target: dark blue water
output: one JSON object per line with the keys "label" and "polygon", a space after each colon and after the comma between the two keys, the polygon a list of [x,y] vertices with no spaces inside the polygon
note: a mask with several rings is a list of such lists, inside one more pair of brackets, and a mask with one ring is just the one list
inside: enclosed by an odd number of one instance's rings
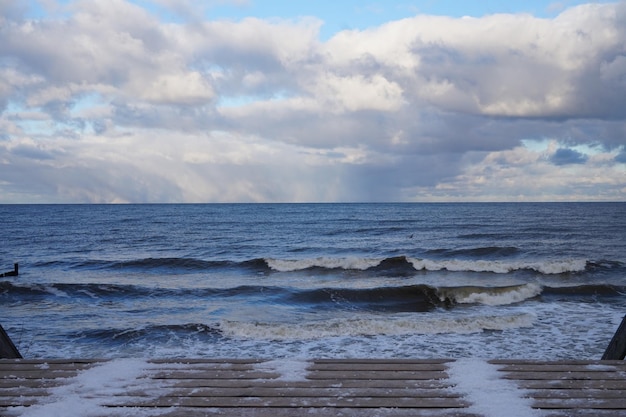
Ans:
{"label": "dark blue water", "polygon": [[0,205],[0,269],[11,270],[14,262],[20,262],[20,276],[0,278],[0,321],[25,357],[207,356],[218,357],[451,357],[599,358],[626,311],[626,203],[498,204],[246,204],[192,205]]}

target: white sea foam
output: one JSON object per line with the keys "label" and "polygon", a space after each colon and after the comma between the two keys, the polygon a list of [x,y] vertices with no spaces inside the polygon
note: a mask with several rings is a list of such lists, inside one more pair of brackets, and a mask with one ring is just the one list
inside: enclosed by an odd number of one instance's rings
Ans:
{"label": "white sea foam", "polygon": [[444,289],[440,289],[438,295],[442,301],[448,299],[461,304],[480,304],[492,306],[513,304],[538,296],[542,291],[542,286],[533,283],[511,287],[486,288],[482,287],[464,287]]}
{"label": "white sea foam", "polygon": [[460,359],[448,364],[450,380],[456,384],[454,391],[463,395],[471,404],[468,411],[486,417],[531,417],[541,415],[538,411],[532,409],[532,400],[524,397],[525,391],[520,389],[511,381],[502,378],[496,367],[483,360],[475,359]]}
{"label": "white sea foam", "polygon": [[292,323],[254,322],[240,322],[226,321],[222,322],[220,327],[223,333],[229,337],[240,339],[275,340],[310,340],[329,337],[370,336],[383,335],[387,336],[417,334],[439,334],[443,333],[464,334],[481,332],[485,330],[501,330],[532,326],[536,316],[525,313],[499,316],[475,316],[427,318],[415,315],[402,316],[393,318],[379,317],[334,319],[317,322]]}
{"label": "white sea foam", "polygon": [[381,260],[354,257],[344,258],[318,257],[320,258],[316,258],[295,260],[289,260],[267,259],[266,262],[271,269],[281,272],[288,272],[307,269],[314,267],[318,267],[330,269],[344,269],[365,270],[369,268],[374,267],[380,264]]}
{"label": "white sea foam", "polygon": [[572,272],[581,272],[585,270],[587,263],[587,261],[583,259],[570,259],[572,260],[549,261],[534,265],[533,269],[544,274],[558,274]]}
{"label": "white sea foam", "polygon": [[59,297],[68,298],[70,297],[67,293],[63,291],[58,289],[51,285],[42,285],[38,284],[34,286],[33,287],[33,288],[44,291],[55,296]]}
{"label": "white sea foam", "polygon": [[[570,259],[535,261],[470,260],[450,259],[437,260],[407,257],[407,261],[418,271],[439,271],[444,270],[454,272],[489,272],[503,274],[521,270],[531,270],[546,274],[556,274],[580,272],[585,270],[587,263],[586,259]],[[344,258],[318,257],[320,258],[300,259],[294,260],[266,259],[268,266],[272,269],[279,272],[291,272],[316,267],[329,269],[364,270],[378,266],[385,259],[350,257]]]}
{"label": "white sea foam", "polygon": [[559,274],[571,272],[580,272],[585,270],[587,261],[583,259],[555,260],[549,260],[537,262],[513,261],[485,260],[459,260],[455,259],[445,260],[434,260],[414,258],[406,258],[412,264],[416,270],[438,271],[445,270],[455,272],[463,271],[472,272],[490,272],[502,274],[520,270],[533,270],[545,274]]}

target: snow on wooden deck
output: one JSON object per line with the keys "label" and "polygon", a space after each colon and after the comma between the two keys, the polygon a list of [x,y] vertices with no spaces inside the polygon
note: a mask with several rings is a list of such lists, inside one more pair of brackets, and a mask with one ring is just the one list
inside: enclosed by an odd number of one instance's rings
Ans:
{"label": "snow on wooden deck", "polygon": [[32,417],[77,416],[282,416],[483,416],[626,416],[626,361],[560,361],[464,359],[460,360],[358,359],[283,360],[221,359],[179,359],[157,360],[127,359],[103,360],[44,360],[0,359],[0,416],[28,416]]}

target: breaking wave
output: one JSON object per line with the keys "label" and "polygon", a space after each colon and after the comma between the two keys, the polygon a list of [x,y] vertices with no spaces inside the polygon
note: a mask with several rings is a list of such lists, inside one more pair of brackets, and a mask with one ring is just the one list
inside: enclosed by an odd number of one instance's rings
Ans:
{"label": "breaking wave", "polygon": [[491,286],[472,286],[438,287],[427,285],[386,286],[367,288],[352,288],[334,287],[297,289],[291,287],[248,285],[224,288],[155,288],[130,285],[94,284],[72,284],[60,283],[54,284],[18,283],[7,281],[0,281],[0,296],[22,299],[52,297],[93,300],[102,299],[153,298],[174,297],[200,299],[217,299],[222,300],[232,297],[258,297],[268,301],[287,304],[345,308],[349,309],[354,308],[375,311],[428,311],[438,307],[451,307],[457,304],[480,304],[493,306],[519,303],[540,295],[569,296],[626,296],[626,287],[607,284],[591,284],[555,286],[542,286],[535,283],[499,287]]}
{"label": "breaking wave", "polygon": [[437,292],[442,301],[447,300],[455,303],[464,304],[480,304],[492,306],[512,304],[522,302],[525,300],[533,298],[541,294],[543,289],[540,285],[534,284],[525,284],[525,285],[491,288],[487,287],[468,287],[441,288]]}
{"label": "breaking wave", "polygon": [[286,260],[266,259],[267,264],[272,270],[282,272],[290,272],[314,268],[327,269],[361,270],[361,271],[374,270],[379,272],[436,271],[444,270],[454,272],[489,272],[501,274],[517,271],[528,270],[546,274],[558,274],[584,272],[590,263],[586,260],[582,259],[550,260],[540,261],[504,261],[500,260],[430,259],[414,258],[402,256],[382,259],[352,258],[320,258],[297,260]]}
{"label": "breaking wave", "polygon": [[38,267],[63,269],[112,270],[118,272],[129,271],[176,274],[197,273],[228,270],[242,270],[254,273],[268,274],[274,272],[293,272],[315,270],[320,272],[341,270],[363,272],[372,272],[378,274],[393,274],[401,276],[430,271],[475,272],[504,274],[520,271],[528,271],[548,275],[579,273],[586,271],[609,270],[613,271],[617,268],[624,268],[624,264],[618,261],[575,259],[524,260],[514,259],[490,259],[495,254],[515,254],[516,248],[493,248],[489,247],[464,250],[434,250],[428,252],[435,256],[428,258],[401,256],[382,258],[350,257],[325,257],[294,259],[258,258],[241,261],[221,260],[205,260],[193,258],[145,258],[141,259],[109,261],[93,259],[74,261],[57,261],[34,264]]}
{"label": "breaking wave", "polygon": [[[520,303],[542,294],[544,288],[536,284],[528,284],[500,287],[465,286],[451,287],[437,287],[426,285],[384,286],[369,288],[345,288],[337,287],[297,289],[289,287],[248,285],[225,288],[182,288],[178,289],[154,288],[126,285],[80,284],[17,284],[6,282],[0,282],[0,295],[18,300],[57,298],[68,298],[78,302],[90,303],[96,300],[121,301],[126,300],[180,298],[200,302],[221,301],[234,298],[255,299],[262,303],[274,303],[297,306],[309,309],[328,309],[377,312],[426,312],[439,308],[451,308],[456,305],[471,304],[480,304],[492,306]],[[601,294],[610,295],[620,294],[624,289],[620,287],[595,286],[576,289],[568,287],[561,289],[561,293],[567,295]],[[558,293],[559,289],[550,288],[551,293]]]}
{"label": "breaking wave", "polygon": [[340,318],[318,322],[292,323],[274,323],[222,321],[219,326],[224,336],[239,339],[291,340],[308,340],[331,337],[372,336],[382,335],[387,336],[414,334],[440,334],[445,333],[466,334],[492,330],[503,330],[522,327],[532,327],[535,317],[531,314],[523,313],[501,316],[490,315],[467,317],[430,317],[418,320],[413,316],[390,318],[379,317],[353,318]]}

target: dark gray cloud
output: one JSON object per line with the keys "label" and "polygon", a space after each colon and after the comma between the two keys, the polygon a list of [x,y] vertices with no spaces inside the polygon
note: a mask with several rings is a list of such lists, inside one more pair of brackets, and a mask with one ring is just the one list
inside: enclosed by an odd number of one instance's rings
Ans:
{"label": "dark gray cloud", "polygon": [[583,164],[587,162],[588,156],[582,153],[572,149],[564,148],[560,148],[552,155],[550,159],[553,164],[558,165],[579,164]]}

